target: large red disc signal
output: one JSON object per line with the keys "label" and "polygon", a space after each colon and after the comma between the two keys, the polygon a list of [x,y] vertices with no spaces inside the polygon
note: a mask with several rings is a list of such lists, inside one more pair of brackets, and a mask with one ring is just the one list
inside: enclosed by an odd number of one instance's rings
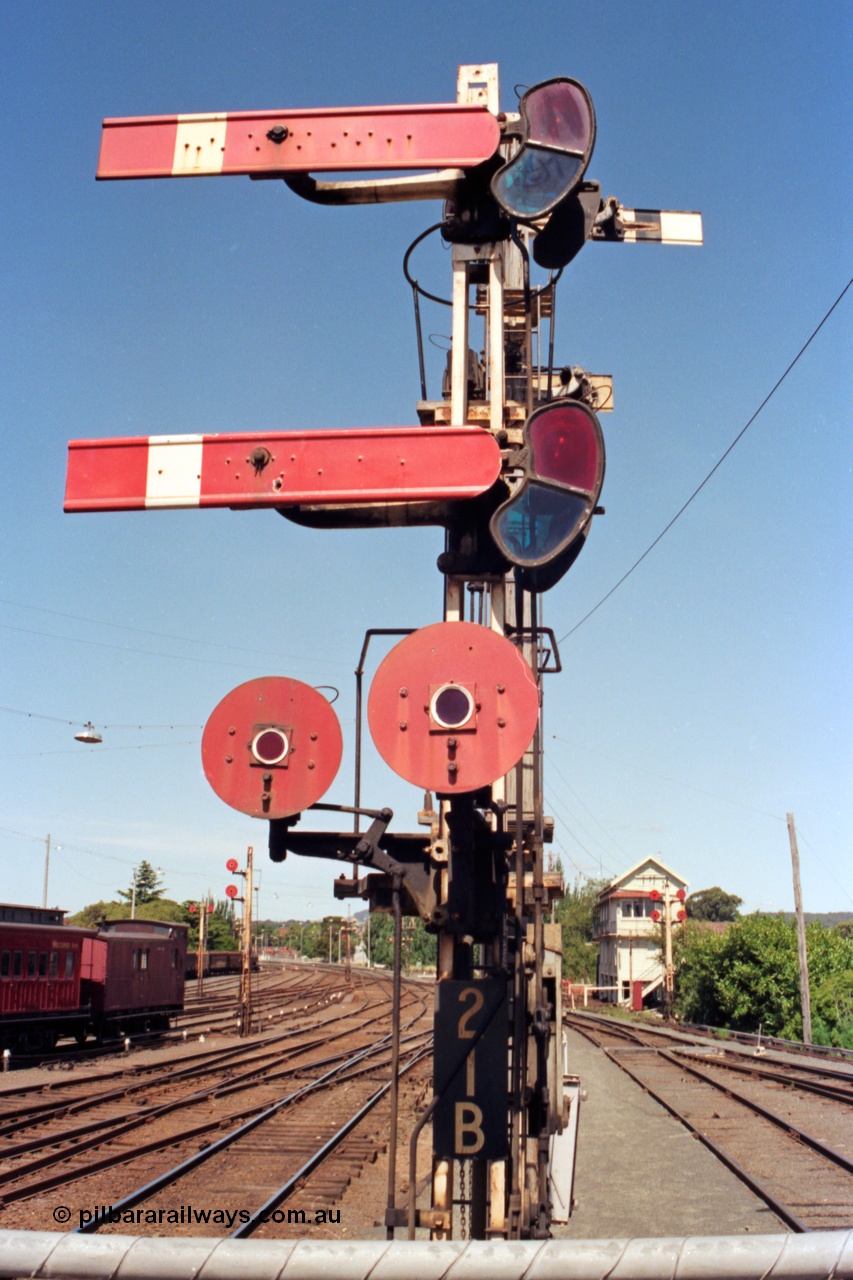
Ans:
{"label": "large red disc signal", "polygon": [[533,673],[515,646],[507,639],[483,626],[462,622],[432,624],[403,639],[383,660],[374,679],[368,699],[368,721],[373,741],[385,761],[397,774],[421,788],[442,794],[475,791],[502,776],[517,763],[530,743],[538,719],[539,695]]}
{"label": "large red disc signal", "polygon": [[325,697],[309,685],[285,677],[263,677],[242,684],[225,696],[208,719],[202,738],[202,761],[205,774],[216,794],[231,806],[252,817],[278,819],[294,815],[318,801],[332,783],[340,765],[343,750],[342,735],[337,716]]}

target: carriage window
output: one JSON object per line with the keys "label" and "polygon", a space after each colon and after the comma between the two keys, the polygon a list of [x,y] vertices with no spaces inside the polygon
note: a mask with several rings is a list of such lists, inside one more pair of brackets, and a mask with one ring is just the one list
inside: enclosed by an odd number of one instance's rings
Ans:
{"label": "carriage window", "polygon": [[75,958],[73,951],[68,951],[66,954],[66,974],[65,972],[66,979],[72,978],[74,974]]}
{"label": "carriage window", "polygon": [[139,949],[134,949],[132,959],[132,967],[133,971],[137,971],[139,969],[140,951]]}
{"label": "carriage window", "polygon": [[37,975],[37,952],[31,949],[27,954],[27,978],[35,978]]}
{"label": "carriage window", "polygon": [[143,970],[147,970],[148,966],[149,953],[149,949],[146,949],[140,951],[140,968]]}
{"label": "carriage window", "polygon": [[38,973],[40,978],[46,978],[48,970],[48,952],[39,952]]}
{"label": "carriage window", "polygon": [[13,967],[12,974],[13,978],[20,978],[22,975],[22,951],[15,951],[13,954]]}
{"label": "carriage window", "polygon": [[10,976],[11,962],[11,951],[3,951],[0,957],[0,978],[7,978]]}
{"label": "carriage window", "polygon": [[58,976],[58,967],[59,955],[58,951],[53,950],[50,952],[49,969],[49,977],[55,980]]}

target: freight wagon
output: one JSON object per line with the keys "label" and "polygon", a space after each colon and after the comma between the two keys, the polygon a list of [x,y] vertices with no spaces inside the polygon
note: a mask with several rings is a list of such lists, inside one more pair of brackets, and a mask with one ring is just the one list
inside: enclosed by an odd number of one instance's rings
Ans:
{"label": "freight wagon", "polygon": [[61,1036],[74,1036],[81,1045],[91,1033],[101,1040],[114,1035],[168,1028],[170,1017],[183,1009],[187,927],[180,924],[136,920],[104,922],[97,930],[63,925],[61,912],[0,904],[0,1049],[36,1052],[50,1051]]}
{"label": "freight wagon", "polygon": [[[242,970],[242,951],[204,951],[203,956],[203,976],[223,974],[240,974]],[[190,950],[187,954],[186,975],[188,979],[198,977],[198,953]],[[258,960],[257,953],[252,952],[251,967],[255,973],[258,969]]]}

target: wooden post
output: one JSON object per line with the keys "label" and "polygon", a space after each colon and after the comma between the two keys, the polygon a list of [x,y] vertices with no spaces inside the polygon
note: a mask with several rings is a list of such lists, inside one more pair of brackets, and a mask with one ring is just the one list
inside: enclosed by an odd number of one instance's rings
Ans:
{"label": "wooden post", "polygon": [[799,975],[803,1029],[803,1040],[805,1044],[812,1044],[812,1036],[808,963],[800,875],[799,855],[793,813],[787,813],[787,821],[792,861],[794,896],[798,945]]}

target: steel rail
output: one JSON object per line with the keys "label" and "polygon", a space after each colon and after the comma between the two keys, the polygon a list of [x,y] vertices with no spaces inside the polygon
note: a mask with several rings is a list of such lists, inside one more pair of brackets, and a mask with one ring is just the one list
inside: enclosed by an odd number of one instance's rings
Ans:
{"label": "steel rail", "polygon": [[[728,1050],[719,1048],[714,1043],[713,1048],[718,1055],[713,1059],[713,1066],[726,1070],[776,1082],[835,1101],[853,1105],[853,1074],[826,1067],[801,1063],[774,1062],[772,1067]],[[617,1024],[609,1025],[611,1020],[593,1015],[583,1015],[604,1032],[640,1044],[648,1043],[641,1038],[646,1035],[667,1039],[672,1047],[667,1050],[650,1044],[660,1052],[672,1052],[684,1057],[699,1056],[705,1047],[694,1039],[686,1039],[672,1034],[661,1028],[645,1027],[634,1032]],[[583,1035],[583,1022],[578,1022],[576,1013],[563,1019],[565,1023]],[[820,1082],[824,1080],[843,1081],[847,1087],[841,1088]],[[811,1080],[799,1073],[808,1073],[817,1078]]]}
{"label": "steel rail", "polygon": [[[4,1171],[0,1176],[0,1187],[29,1174],[66,1161],[71,1157],[105,1144],[159,1116],[205,1100],[250,1087],[246,1083],[223,1088],[217,1085],[135,1115],[131,1120],[120,1123],[87,1142],[78,1143],[74,1148],[62,1150],[18,1168]],[[161,1149],[165,1143],[160,1140],[95,1161],[82,1168],[75,1176],[82,1177]],[[0,1204],[13,1202],[73,1180],[74,1176],[67,1172],[0,1193]],[[345,1071],[353,1059],[351,1055],[341,1063],[339,1054],[313,1063],[296,1065],[276,1073],[270,1079],[304,1074],[313,1067],[339,1062],[338,1070]],[[180,1140],[200,1136],[219,1128],[233,1116],[219,1118],[183,1132]],[[381,1051],[391,1037],[387,1035],[362,1051],[366,1056]],[[54,1134],[46,1140],[51,1145],[65,1140],[66,1134]],[[248,1113],[263,1109],[266,1104],[259,1104],[257,1108],[250,1108]]]}
{"label": "steel rail", "polygon": [[[229,1147],[287,1106],[326,1087],[345,1070],[375,1053],[377,1046],[370,1046],[321,1076],[271,1105],[266,1106],[253,1117],[208,1146],[182,1161],[110,1206],[110,1212],[115,1213],[132,1208],[157,1192],[169,1186],[216,1154]],[[109,1220],[109,1214],[94,1215],[92,1221],[76,1228],[76,1232],[92,1234]]]}
{"label": "steel rail", "polygon": [[231,1233],[231,1239],[243,1239],[252,1234],[259,1225],[264,1225],[266,1215],[272,1212],[293,1193],[301,1179],[309,1176],[327,1156],[339,1146],[348,1135],[385,1095],[390,1092],[393,1084],[413,1067],[428,1056],[428,1050],[420,1050],[388,1081],[378,1089],[358,1111],[346,1121],[343,1126],[314,1152],[296,1173],[291,1176],[250,1218]]}
{"label": "steel rail", "polygon": [[[661,1057],[691,1075],[711,1085],[727,1096],[756,1113],[807,1146],[826,1159],[840,1166],[848,1172],[853,1173],[853,1160],[818,1140],[774,1112],[720,1081],[715,1080],[697,1068],[684,1062],[668,1051],[659,1049],[654,1051]],[[613,1054],[607,1051],[612,1059]]]}
{"label": "steel rail", "polygon": [[[148,1122],[156,1115],[193,1105],[210,1097],[215,1097],[252,1087],[257,1071],[248,1072],[242,1083],[234,1083],[224,1086],[220,1083],[155,1108],[153,1113],[145,1113],[139,1121],[120,1122],[113,1130],[102,1133],[89,1142],[80,1143],[74,1148],[52,1153],[49,1157],[30,1163],[23,1169],[8,1170],[0,1176],[0,1184],[12,1182],[30,1172],[50,1167],[107,1142],[142,1123]],[[78,1177],[84,1177],[161,1149],[164,1144],[162,1139],[94,1161],[72,1174],[67,1171],[0,1193],[0,1204],[22,1200]],[[340,1064],[341,1053],[314,1063],[296,1064],[267,1076],[267,1080],[303,1074],[312,1069],[333,1062],[340,1063],[334,1071],[345,1071],[352,1062],[382,1051],[390,1039],[390,1033],[362,1049],[355,1059],[351,1054]],[[226,1116],[183,1131],[180,1140],[201,1136],[219,1128],[234,1117]],[[406,1024],[406,1029],[421,1016],[424,1006],[422,1001],[421,1011]],[[260,1104],[247,1112],[263,1111],[268,1104]],[[53,1134],[52,1143],[63,1141],[63,1135]],[[342,1030],[335,1038],[352,1033]],[[376,1021],[385,1014],[378,1014],[371,1022]]]}
{"label": "steel rail", "polygon": [[667,1111],[691,1132],[728,1168],[761,1199],[765,1202],[772,1211],[795,1232],[807,1233],[810,1229],[784,1205],[761,1183],[712,1139],[679,1111],[660,1094],[605,1048],[604,1051],[611,1060]]}

